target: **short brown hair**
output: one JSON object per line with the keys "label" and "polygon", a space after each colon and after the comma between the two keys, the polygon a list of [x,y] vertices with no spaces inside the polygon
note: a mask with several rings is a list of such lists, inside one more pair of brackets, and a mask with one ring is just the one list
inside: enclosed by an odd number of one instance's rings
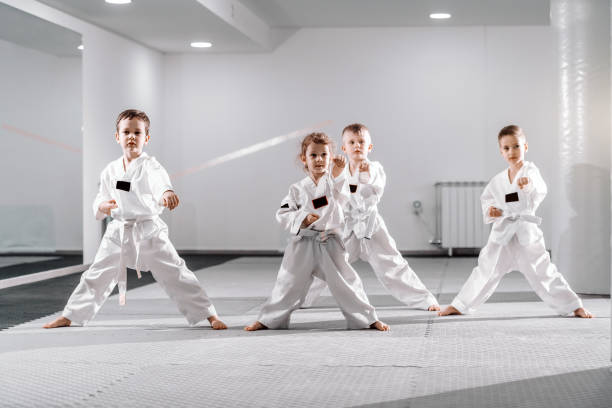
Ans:
{"label": "short brown hair", "polygon": [[367,131],[369,134],[369,130],[365,125],[358,123],[354,123],[349,125],[344,128],[341,134],[341,136],[343,136],[345,132],[349,131],[355,134],[363,135],[362,134],[363,131]]}
{"label": "short brown hair", "polygon": [[519,126],[515,125],[508,125],[501,129],[498,135],[498,142],[500,142],[502,138],[502,137],[510,135],[512,136],[521,137],[522,137],[525,141],[526,137],[523,131]]}
{"label": "short brown hair", "polygon": [[[322,132],[314,132],[309,134],[302,140],[301,145],[301,149],[300,153],[297,157],[301,160],[306,154],[307,149],[309,145],[313,143],[317,144],[321,144],[329,146],[330,154],[333,155],[334,147],[334,142],[330,139],[328,135]],[[304,168],[307,169],[307,165],[304,165]]]}
{"label": "short brown hair", "polygon": [[119,124],[122,120],[127,119],[133,119],[135,118],[144,122],[145,124],[145,130],[148,135],[150,124],[150,120],[146,113],[142,111],[134,109],[127,109],[119,114],[116,120],[116,131],[119,132]]}

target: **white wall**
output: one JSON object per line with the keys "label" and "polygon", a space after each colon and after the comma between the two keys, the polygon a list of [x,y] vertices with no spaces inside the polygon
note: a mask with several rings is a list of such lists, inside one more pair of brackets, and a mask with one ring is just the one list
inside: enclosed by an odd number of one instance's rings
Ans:
{"label": "white wall", "polygon": [[[496,134],[501,127],[514,121],[526,129],[531,147],[527,158],[538,163],[545,177],[550,177],[552,158],[550,147],[556,127],[556,83],[552,32],[549,27],[303,29],[270,54],[226,55],[165,55],[163,162],[171,173],[190,168],[207,160],[266,139],[327,120],[334,122],[323,130],[339,141],[339,133],[346,124],[359,121],[370,127],[375,148],[370,157],[384,164],[389,182],[380,209],[401,250],[429,250],[430,232],[410,211],[412,200],[422,200],[425,217],[434,228],[434,182],[448,180],[487,180],[505,166],[498,153]],[[274,213],[290,184],[304,176],[295,160],[299,142],[291,141],[262,152],[175,180],[175,185],[183,206],[167,217],[175,245],[180,249],[283,249],[286,237],[274,220]],[[546,201],[540,214],[549,219],[551,203]],[[544,221],[545,235],[549,238],[550,225]]]}
{"label": "white wall", "polygon": [[[81,59],[76,57],[61,57],[22,47],[13,43],[0,40],[0,139],[2,186],[3,193],[0,198],[0,252],[25,251],[81,250],[82,246],[82,212],[81,153],[77,150],[81,150]],[[34,137],[40,137],[57,143],[46,143]],[[67,146],[75,150],[63,148],[60,144]]]}
{"label": "white wall", "polygon": [[[108,162],[120,156],[122,152],[113,139],[115,118],[120,111],[127,108],[136,108],[145,110],[151,117],[155,127],[162,129],[161,105],[162,101],[162,58],[161,54],[146,47],[101,29],[95,26],[33,0],[2,0],[6,4],[82,34],[84,47],[82,72],[83,78],[83,121],[84,125],[83,144],[83,240],[84,262],[92,262],[100,240],[100,223],[95,220],[92,214],[91,205],[96,194],[100,172]],[[151,152],[155,153],[156,146],[152,146]]]}

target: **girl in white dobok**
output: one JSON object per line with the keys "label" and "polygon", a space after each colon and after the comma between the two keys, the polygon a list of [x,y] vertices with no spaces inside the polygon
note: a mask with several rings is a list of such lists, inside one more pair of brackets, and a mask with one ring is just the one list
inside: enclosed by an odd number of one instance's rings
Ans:
{"label": "girl in white dobok", "polygon": [[349,329],[370,328],[388,332],[389,326],[378,320],[374,307],[369,303],[360,278],[348,262],[348,255],[342,243],[342,232],[344,225],[342,203],[348,199],[348,188],[343,172],[346,162],[343,156],[338,156],[333,159],[333,168],[330,175],[329,169],[333,151],[331,139],[323,133],[312,133],[303,140],[299,157],[308,173],[306,178],[290,186],[289,193],[282,201],[276,215],[277,220],[294,236],[287,246],[272,294],[262,308],[256,321],[244,329],[248,331],[288,328],[291,314],[295,310],[303,303],[314,276],[325,281],[336,300],[346,320]]}
{"label": "girl in white dobok", "polygon": [[[349,199],[343,206],[345,216],[344,243],[349,255],[349,262],[353,262],[360,258],[369,263],[380,282],[395,298],[410,307],[432,311],[440,310],[437,300],[432,293],[428,290],[397,249],[396,244],[389,232],[382,217],[378,211],[378,204],[382,197],[386,183],[386,177],[382,164],[376,161],[368,161],[368,155],[373,147],[370,133],[366,125],[355,123],[345,127],[342,133],[342,150],[348,155],[349,163],[345,170],[350,192]],[[310,307],[326,287],[324,281],[315,278],[302,307]]]}

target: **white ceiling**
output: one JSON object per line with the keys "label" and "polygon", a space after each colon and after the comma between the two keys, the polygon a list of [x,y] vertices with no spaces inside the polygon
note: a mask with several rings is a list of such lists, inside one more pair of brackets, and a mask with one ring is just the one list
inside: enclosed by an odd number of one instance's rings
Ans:
{"label": "white ceiling", "polygon": [[21,11],[0,2],[0,39],[17,44],[21,46],[61,57],[72,57],[76,56],[80,57],[81,53],[77,48],[81,42],[81,36],[77,33]]}
{"label": "white ceiling", "polygon": [[[273,27],[377,27],[433,26],[496,25],[549,25],[549,0],[342,0],[240,0],[243,4]],[[429,18],[429,13],[447,12],[452,14],[452,19],[445,21],[434,21]]]}
{"label": "white ceiling", "polygon": [[[309,27],[375,27],[498,25],[549,25],[549,0],[133,0],[129,5],[110,5],[101,0],[38,0],[43,3],[157,50],[168,53],[203,52],[209,53],[264,52],[273,49],[298,29]],[[188,44],[193,41],[209,41],[213,43],[212,49],[194,50]],[[450,12],[453,16],[450,20],[436,21],[428,18],[431,12]]]}

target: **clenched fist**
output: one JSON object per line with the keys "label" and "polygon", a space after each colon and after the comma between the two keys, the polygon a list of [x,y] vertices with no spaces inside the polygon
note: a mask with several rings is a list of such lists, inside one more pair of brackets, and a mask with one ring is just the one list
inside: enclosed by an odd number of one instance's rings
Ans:
{"label": "clenched fist", "polygon": [[306,216],[301,225],[302,228],[306,228],[320,218],[319,217],[319,216],[315,214],[310,214]]}
{"label": "clenched fist", "polygon": [[370,167],[369,162],[365,161],[362,161],[359,167],[359,172],[365,172],[369,173]]}
{"label": "clenched fist", "polygon": [[346,166],[346,158],[342,155],[338,155],[333,158],[333,163],[334,165],[332,171],[332,176],[335,178],[339,176],[342,172],[343,171],[345,166]]}
{"label": "clenched fist", "polygon": [[118,206],[115,200],[111,200],[103,202],[99,205],[99,211],[105,214],[110,216],[111,214],[111,210],[114,209],[118,208]]}
{"label": "clenched fist", "polygon": [[491,206],[488,211],[490,217],[494,217],[493,218],[502,216],[503,211],[502,210],[495,207]]}
{"label": "clenched fist", "polygon": [[522,190],[528,183],[529,185],[530,179],[527,177],[522,177],[517,180],[517,184]]}
{"label": "clenched fist", "polygon": [[169,210],[172,210],[177,207],[179,203],[179,199],[177,195],[171,190],[169,190],[163,193],[162,200],[163,206],[169,208]]}

